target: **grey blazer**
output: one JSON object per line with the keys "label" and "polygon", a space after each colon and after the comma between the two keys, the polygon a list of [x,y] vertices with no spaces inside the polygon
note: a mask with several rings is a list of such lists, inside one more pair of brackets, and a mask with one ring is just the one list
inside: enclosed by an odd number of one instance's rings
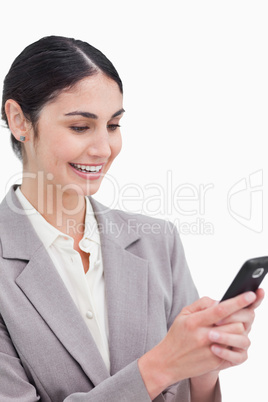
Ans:
{"label": "grey blazer", "polygon": [[[137,359],[161,340],[181,309],[195,300],[198,296],[187,267],[180,239],[174,226],[164,221],[109,209],[91,199],[92,204],[100,229],[108,311],[111,373],[109,373],[85,324],[55,268],[48,254],[27,217],[23,212],[12,187],[0,206],[0,402],[31,402],[40,400],[44,402],[105,402],[146,402],[150,400],[138,369]],[[188,381],[185,380],[167,390],[156,398],[156,402],[167,401],[186,402],[190,401]]]}

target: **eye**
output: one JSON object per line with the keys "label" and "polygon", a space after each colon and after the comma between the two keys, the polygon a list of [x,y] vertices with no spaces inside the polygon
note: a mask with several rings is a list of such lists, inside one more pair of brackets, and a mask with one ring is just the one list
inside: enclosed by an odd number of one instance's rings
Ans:
{"label": "eye", "polygon": [[116,129],[122,127],[118,124],[110,124],[106,127],[111,131],[115,131]]}
{"label": "eye", "polygon": [[89,127],[87,126],[71,126],[70,129],[78,133],[82,133],[89,129]]}

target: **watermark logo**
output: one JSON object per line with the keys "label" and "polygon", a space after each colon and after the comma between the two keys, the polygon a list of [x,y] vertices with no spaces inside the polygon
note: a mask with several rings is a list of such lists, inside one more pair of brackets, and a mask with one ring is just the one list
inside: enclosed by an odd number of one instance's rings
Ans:
{"label": "watermark logo", "polygon": [[249,175],[247,178],[243,178],[234,184],[230,189],[227,196],[227,201],[228,211],[233,218],[239,223],[245,227],[257,233],[261,233],[263,229],[263,170],[259,170]]}

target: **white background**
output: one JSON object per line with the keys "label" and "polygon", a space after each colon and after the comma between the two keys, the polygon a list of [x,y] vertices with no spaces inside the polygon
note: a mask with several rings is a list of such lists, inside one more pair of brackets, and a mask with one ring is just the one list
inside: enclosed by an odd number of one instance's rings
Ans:
{"label": "white background", "polygon": [[[12,61],[24,47],[43,36],[54,34],[73,37],[87,41],[104,52],[116,66],[124,83],[126,116],[121,120],[124,145],[122,152],[110,171],[113,181],[106,180],[96,198],[109,205],[153,215],[175,222],[181,234],[191,271],[201,296],[206,295],[219,299],[246,258],[268,254],[267,193],[267,153],[268,59],[267,55],[268,35],[268,6],[266,1],[229,0],[213,1],[137,0],[133,2],[118,0],[37,2],[24,0],[2,3],[0,28],[1,46],[0,80],[1,84]],[[252,343],[248,363],[222,373],[223,400],[227,402],[263,402],[268,400],[266,363],[268,355],[268,326],[267,322],[268,304],[267,298],[258,312],[251,336]],[[1,127],[0,164],[0,198],[4,197],[7,188],[22,168],[10,149],[8,131]],[[266,278],[263,287],[268,290]]]}

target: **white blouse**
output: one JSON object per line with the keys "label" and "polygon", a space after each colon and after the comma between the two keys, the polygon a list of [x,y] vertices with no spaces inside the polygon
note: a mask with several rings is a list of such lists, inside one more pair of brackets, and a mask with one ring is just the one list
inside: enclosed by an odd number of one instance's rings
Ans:
{"label": "white blouse", "polygon": [[105,285],[102,260],[100,239],[97,224],[91,204],[87,196],[86,198],[86,210],[84,235],[79,244],[80,249],[89,254],[90,263],[88,272],[85,275],[83,264],[80,255],[73,247],[74,242],[73,238],[61,232],[46,221],[43,217],[32,205],[26,198],[18,186],[16,194],[36,232],[50,256],[59,274],[84,320],[96,344],[108,370],[110,373],[109,341],[107,307],[105,293]]}

